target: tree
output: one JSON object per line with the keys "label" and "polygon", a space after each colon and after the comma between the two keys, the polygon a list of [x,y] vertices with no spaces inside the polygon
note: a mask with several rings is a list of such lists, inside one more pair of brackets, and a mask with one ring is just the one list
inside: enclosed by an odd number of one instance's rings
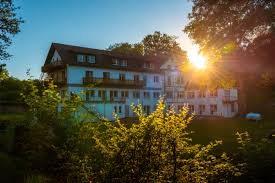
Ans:
{"label": "tree", "polygon": [[107,50],[118,53],[122,54],[139,55],[143,55],[144,53],[144,49],[142,44],[140,43],[132,44],[125,42],[123,43],[117,43],[113,45],[110,45],[108,49]]}
{"label": "tree", "polygon": [[183,108],[180,113],[176,113],[173,109],[167,111],[162,98],[155,111],[151,114],[147,116],[143,113],[141,105],[135,106],[133,110],[139,118],[139,122],[132,125],[128,128],[118,119],[114,122],[84,123],[77,124],[73,127],[74,131],[68,141],[60,156],[68,162],[61,161],[67,171],[64,169],[58,172],[71,172],[66,176],[73,182],[206,182],[228,182],[235,176],[241,175],[238,163],[233,164],[228,156],[224,152],[219,155],[215,152],[215,147],[219,145],[222,141],[218,141],[205,145],[201,145],[192,143],[186,127],[192,119],[192,115],[189,114],[187,108]]}
{"label": "tree", "polygon": [[274,25],[275,0],[244,0],[240,1],[234,0],[192,0],[193,4],[192,12],[189,16],[190,21],[184,30],[193,40],[196,44],[200,45],[203,51],[219,50],[222,53],[229,48],[240,49],[245,49],[249,47],[251,50],[256,51],[251,47],[255,48],[256,45],[252,46],[255,41],[259,41],[263,44],[272,45],[272,39],[274,43],[275,23]]}
{"label": "tree", "polygon": [[186,51],[182,50],[179,45],[179,44],[176,40],[176,36],[171,36],[167,34],[163,34],[158,31],[156,31],[152,34],[146,35],[141,42],[142,43],[131,44],[126,42],[124,43],[119,43],[109,46],[108,50],[120,53],[138,55],[151,55],[156,56],[165,55],[169,56],[173,55],[177,55],[181,56],[186,57]]}
{"label": "tree", "polygon": [[19,25],[24,22],[23,21],[22,18],[18,17],[15,11],[19,8],[15,7],[12,0],[1,0],[0,3],[0,60],[7,60],[11,55],[7,52],[7,48],[12,44],[12,41],[11,36],[13,36],[20,32]]}
{"label": "tree", "polygon": [[171,36],[164,33],[165,34],[163,34],[158,31],[156,31],[152,34],[150,34],[144,37],[144,38],[142,41],[144,48],[145,55],[174,55],[172,54],[181,55],[186,55],[186,52],[181,49],[178,42],[177,43],[176,38],[175,36]]}

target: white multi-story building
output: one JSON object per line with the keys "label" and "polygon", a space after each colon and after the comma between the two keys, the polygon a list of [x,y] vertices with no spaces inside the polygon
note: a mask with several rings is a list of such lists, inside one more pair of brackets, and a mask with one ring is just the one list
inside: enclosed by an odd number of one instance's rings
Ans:
{"label": "white multi-story building", "polygon": [[181,71],[181,66],[177,60],[172,60],[170,59],[164,63],[161,67],[162,72],[164,77],[164,91],[166,102],[168,106],[173,106],[175,110],[181,110],[183,106],[188,106],[190,112],[193,112],[197,115],[210,116],[233,117],[237,115],[238,111],[238,92],[237,88],[223,89],[225,88],[207,88],[199,86],[198,82],[192,80],[190,75]]}
{"label": "white multi-story building", "polygon": [[121,118],[135,116],[130,106],[133,104],[141,104],[145,113],[150,114],[155,108],[159,97],[164,95],[168,105],[173,105],[176,109],[180,109],[184,104],[188,104],[190,110],[199,115],[211,115],[229,117],[236,115],[238,110],[237,101],[237,89],[226,90],[220,89],[213,93],[206,91],[202,93],[198,90],[186,90],[184,83],[186,80],[181,72],[173,66],[167,58],[136,56],[116,54],[109,51],[86,48],[68,45],[53,43],[50,48],[45,63],[41,70],[51,76],[59,87],[62,95],[75,93],[81,95],[85,103],[83,107],[86,110],[93,111],[106,118],[113,119],[113,113],[116,112]]}

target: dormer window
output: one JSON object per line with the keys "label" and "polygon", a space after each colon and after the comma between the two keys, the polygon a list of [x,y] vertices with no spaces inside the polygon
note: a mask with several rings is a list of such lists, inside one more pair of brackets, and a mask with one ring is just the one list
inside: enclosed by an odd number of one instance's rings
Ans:
{"label": "dormer window", "polygon": [[96,61],[96,57],[93,55],[87,55],[87,57],[86,58],[88,63],[95,63]]}
{"label": "dormer window", "polygon": [[78,54],[77,57],[77,62],[82,62],[80,63],[84,62],[84,55]]}
{"label": "dormer window", "polygon": [[126,67],[127,65],[127,60],[113,59],[112,60],[112,65]]}
{"label": "dormer window", "polygon": [[92,55],[88,55],[78,54],[77,57],[77,62],[82,63],[86,62],[89,63],[93,63],[93,65],[96,61],[96,56]]}
{"label": "dormer window", "polygon": [[127,60],[121,60],[120,63],[120,65],[125,67],[126,65],[127,67]]}
{"label": "dormer window", "polygon": [[147,69],[153,69],[153,64],[148,62],[145,62],[143,67]]}
{"label": "dormer window", "polygon": [[115,66],[119,65],[119,60],[117,59],[112,59],[112,65],[117,65]]}

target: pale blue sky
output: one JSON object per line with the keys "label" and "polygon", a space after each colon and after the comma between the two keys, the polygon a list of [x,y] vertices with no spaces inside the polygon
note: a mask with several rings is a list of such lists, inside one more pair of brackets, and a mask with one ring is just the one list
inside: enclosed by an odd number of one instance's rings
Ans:
{"label": "pale blue sky", "polygon": [[15,5],[20,6],[19,15],[26,21],[21,27],[21,32],[13,38],[14,42],[8,51],[14,56],[7,63],[10,74],[21,79],[26,77],[26,73],[27,69],[31,69],[32,75],[38,78],[41,72],[41,67],[43,64],[51,43],[55,42],[78,45],[88,47],[103,49],[107,48],[111,44],[122,42],[128,42],[133,43],[141,41],[144,36],[157,30],[166,33],[177,36],[182,47],[186,50],[190,50],[192,46],[191,42],[183,32],[182,30],[188,21],[187,16],[191,11],[192,5],[190,1],[184,0],[15,0]]}

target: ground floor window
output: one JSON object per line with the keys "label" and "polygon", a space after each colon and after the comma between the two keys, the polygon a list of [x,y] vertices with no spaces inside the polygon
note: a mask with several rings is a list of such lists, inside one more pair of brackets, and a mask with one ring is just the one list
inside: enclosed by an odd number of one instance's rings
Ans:
{"label": "ground floor window", "polygon": [[231,103],[231,112],[235,112],[235,104],[233,103]]}
{"label": "ground floor window", "polygon": [[211,104],[210,107],[210,112],[212,116],[216,111],[217,113],[217,104]]}
{"label": "ground floor window", "polygon": [[202,115],[202,113],[206,112],[205,111],[205,105],[199,105],[199,114]]}
{"label": "ground floor window", "polygon": [[148,105],[144,105],[143,108],[143,112],[147,115],[151,114],[150,113],[150,106]]}
{"label": "ground floor window", "polygon": [[188,105],[189,112],[193,113],[195,110],[194,109],[194,105]]}

